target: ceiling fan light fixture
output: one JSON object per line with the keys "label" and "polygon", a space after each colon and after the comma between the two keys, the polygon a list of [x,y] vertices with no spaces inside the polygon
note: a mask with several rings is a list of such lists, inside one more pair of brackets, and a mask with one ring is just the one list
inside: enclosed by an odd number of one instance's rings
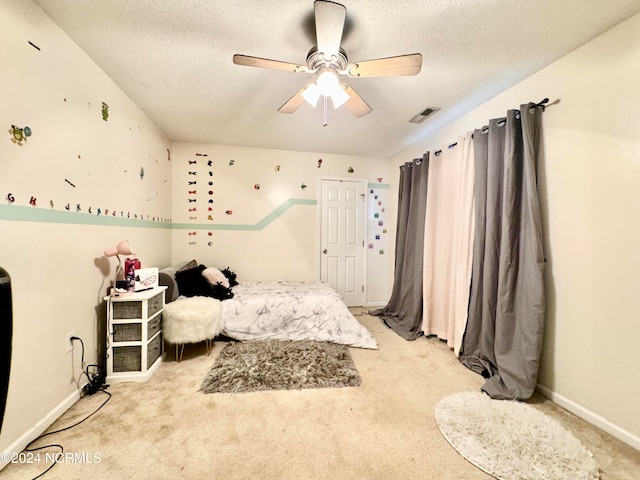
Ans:
{"label": "ceiling fan light fixture", "polygon": [[338,87],[332,92],[331,97],[333,103],[334,109],[338,108],[348,101],[351,97],[342,87],[338,85]]}
{"label": "ceiling fan light fixture", "polygon": [[321,95],[321,91],[315,83],[310,83],[301,94],[305,101],[314,108],[317,106],[317,103]]}
{"label": "ceiling fan light fixture", "polygon": [[322,68],[318,73],[316,84],[320,90],[321,94],[330,98],[337,90],[341,90],[337,76],[334,70],[330,68]]}

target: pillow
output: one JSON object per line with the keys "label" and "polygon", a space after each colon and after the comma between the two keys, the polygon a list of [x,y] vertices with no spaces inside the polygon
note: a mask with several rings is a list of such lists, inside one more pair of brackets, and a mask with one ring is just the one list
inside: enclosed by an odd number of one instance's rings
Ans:
{"label": "pillow", "polygon": [[213,291],[211,286],[207,280],[202,274],[206,267],[204,265],[200,265],[187,270],[179,270],[176,274],[176,282],[177,282],[180,295],[188,297],[197,296],[212,296]]}
{"label": "pillow", "polygon": [[167,267],[159,271],[159,285],[169,287],[165,291],[165,303],[169,303],[175,300],[179,295],[179,289],[175,278],[176,270],[175,268]]}
{"label": "pillow", "polygon": [[232,287],[238,285],[238,283],[236,279],[236,275],[235,273],[231,271],[229,267],[228,267],[220,271],[222,272],[229,282],[230,287]]}
{"label": "pillow", "polygon": [[180,272],[192,269],[198,267],[198,264],[196,260],[195,259],[190,261],[178,269],[178,272]]}
{"label": "pillow", "polygon": [[205,278],[212,286],[221,285],[226,288],[230,288],[230,283],[226,276],[219,270],[213,267],[208,267],[202,271],[202,274]]}

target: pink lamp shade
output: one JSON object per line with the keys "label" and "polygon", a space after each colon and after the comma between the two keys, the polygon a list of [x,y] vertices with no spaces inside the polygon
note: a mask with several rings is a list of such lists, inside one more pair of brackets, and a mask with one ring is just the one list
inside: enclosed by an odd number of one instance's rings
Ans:
{"label": "pink lamp shade", "polygon": [[110,257],[117,255],[134,255],[134,251],[127,240],[122,240],[116,247],[107,249],[103,252],[105,256]]}

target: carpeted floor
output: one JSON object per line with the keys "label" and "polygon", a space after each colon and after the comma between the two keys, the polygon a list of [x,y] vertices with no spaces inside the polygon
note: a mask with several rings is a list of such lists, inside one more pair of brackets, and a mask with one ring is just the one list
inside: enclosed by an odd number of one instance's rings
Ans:
{"label": "carpeted floor", "polygon": [[[378,319],[364,315],[358,318],[373,334],[379,344],[379,350],[349,349],[362,381],[358,388],[315,389],[254,392],[250,394],[203,394],[197,390],[225,343],[216,342],[212,355],[207,357],[205,345],[187,346],[182,363],[173,361],[173,349],[168,350],[169,356],[147,383],[116,383],[108,389],[114,397],[100,411],[78,427],[44,439],[49,443],[60,443],[68,454],[99,454],[99,463],[66,461],[56,465],[43,479],[198,479],[210,478],[241,479],[397,479],[488,480],[492,478],[463,458],[441,434],[435,420],[435,407],[442,398],[461,391],[478,391],[485,379],[463,367],[442,341],[422,338],[409,343],[386,328]],[[535,396],[532,405],[558,421],[567,428],[593,453],[603,480],[637,480],[640,476],[640,453],[574,416],[542,397]],[[58,428],[74,423],[93,411],[105,400],[101,393],[80,401],[52,426]],[[42,465],[10,465],[0,472],[0,480],[32,479],[44,469]]]}

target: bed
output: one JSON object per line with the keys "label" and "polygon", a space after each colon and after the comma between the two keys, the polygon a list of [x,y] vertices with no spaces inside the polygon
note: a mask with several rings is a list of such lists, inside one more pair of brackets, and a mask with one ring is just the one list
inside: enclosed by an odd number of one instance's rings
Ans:
{"label": "bed", "polygon": [[[240,282],[231,286],[232,296],[213,302],[219,309],[222,327],[221,333],[230,338],[241,341],[272,339],[285,340],[312,340],[332,342],[367,349],[378,349],[377,343],[371,334],[353,315],[346,306],[341,297],[328,283],[317,281],[277,281],[275,282]],[[179,302],[184,298],[175,279],[175,269],[163,269],[160,276],[160,283],[168,287],[166,297],[167,302],[175,300]]]}

